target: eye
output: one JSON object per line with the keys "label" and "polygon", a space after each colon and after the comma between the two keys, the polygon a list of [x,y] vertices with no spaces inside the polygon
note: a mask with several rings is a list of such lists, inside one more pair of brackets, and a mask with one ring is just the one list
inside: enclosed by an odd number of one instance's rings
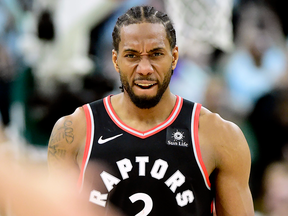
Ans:
{"label": "eye", "polygon": [[128,58],[135,58],[137,56],[134,54],[126,54],[125,57]]}
{"label": "eye", "polygon": [[163,55],[162,53],[158,52],[154,53],[151,55],[155,57]]}

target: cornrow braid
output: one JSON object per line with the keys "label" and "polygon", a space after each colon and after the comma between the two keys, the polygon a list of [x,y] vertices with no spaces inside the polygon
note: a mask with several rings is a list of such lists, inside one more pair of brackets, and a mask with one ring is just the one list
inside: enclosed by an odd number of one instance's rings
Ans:
{"label": "cornrow braid", "polygon": [[119,44],[121,40],[120,33],[120,31],[123,26],[127,26],[131,24],[150,23],[162,23],[165,28],[167,36],[171,49],[173,49],[176,45],[176,35],[174,27],[170,19],[167,14],[164,13],[156,10],[154,7],[150,6],[137,6],[129,9],[126,13],[119,17],[116,23],[112,34],[114,51],[115,49],[118,53],[119,48]]}

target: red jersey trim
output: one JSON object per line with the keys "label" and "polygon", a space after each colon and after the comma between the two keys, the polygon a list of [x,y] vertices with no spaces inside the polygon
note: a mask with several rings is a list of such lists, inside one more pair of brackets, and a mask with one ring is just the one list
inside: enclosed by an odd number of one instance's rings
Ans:
{"label": "red jersey trim", "polygon": [[175,96],[177,97],[175,105],[170,115],[164,122],[149,130],[143,132],[137,130],[130,127],[124,123],[122,121],[117,115],[114,110],[111,104],[110,97],[112,96],[108,96],[104,98],[104,105],[106,110],[108,114],[112,120],[118,127],[131,134],[138,137],[143,139],[153,135],[166,128],[174,122],[180,112],[181,109],[183,104],[183,100],[184,99],[179,96]]}
{"label": "red jersey trim", "polygon": [[207,188],[210,190],[211,188],[211,184],[210,182],[208,173],[202,158],[199,141],[198,131],[199,123],[199,119],[201,108],[201,104],[199,104],[195,103],[196,108],[194,110],[193,108],[192,121],[191,129],[192,131],[192,136],[194,148],[193,147],[195,157],[198,165],[202,174],[204,180]]}
{"label": "red jersey trim", "polygon": [[83,158],[81,167],[80,174],[78,181],[78,187],[81,192],[83,185],[84,181],[84,177],[87,165],[89,160],[92,147],[93,143],[94,131],[94,120],[92,114],[92,112],[90,106],[86,104],[83,107],[86,119],[86,140]]}

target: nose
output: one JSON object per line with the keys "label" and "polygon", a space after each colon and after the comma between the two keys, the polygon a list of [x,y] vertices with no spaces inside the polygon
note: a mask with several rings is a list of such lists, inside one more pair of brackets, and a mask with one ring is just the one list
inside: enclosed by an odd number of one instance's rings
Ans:
{"label": "nose", "polygon": [[139,62],[137,67],[136,72],[142,75],[148,75],[152,73],[153,73],[154,70],[151,64],[150,60],[148,56],[141,56],[141,58]]}

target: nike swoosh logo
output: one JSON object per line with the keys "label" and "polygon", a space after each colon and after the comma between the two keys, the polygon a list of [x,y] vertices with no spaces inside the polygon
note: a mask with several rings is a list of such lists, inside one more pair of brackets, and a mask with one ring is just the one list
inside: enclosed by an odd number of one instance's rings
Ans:
{"label": "nike swoosh logo", "polygon": [[104,136],[102,136],[98,139],[98,143],[101,144],[103,144],[112,140],[118,137],[124,135],[122,134],[118,134],[118,135],[104,139],[101,138]]}

